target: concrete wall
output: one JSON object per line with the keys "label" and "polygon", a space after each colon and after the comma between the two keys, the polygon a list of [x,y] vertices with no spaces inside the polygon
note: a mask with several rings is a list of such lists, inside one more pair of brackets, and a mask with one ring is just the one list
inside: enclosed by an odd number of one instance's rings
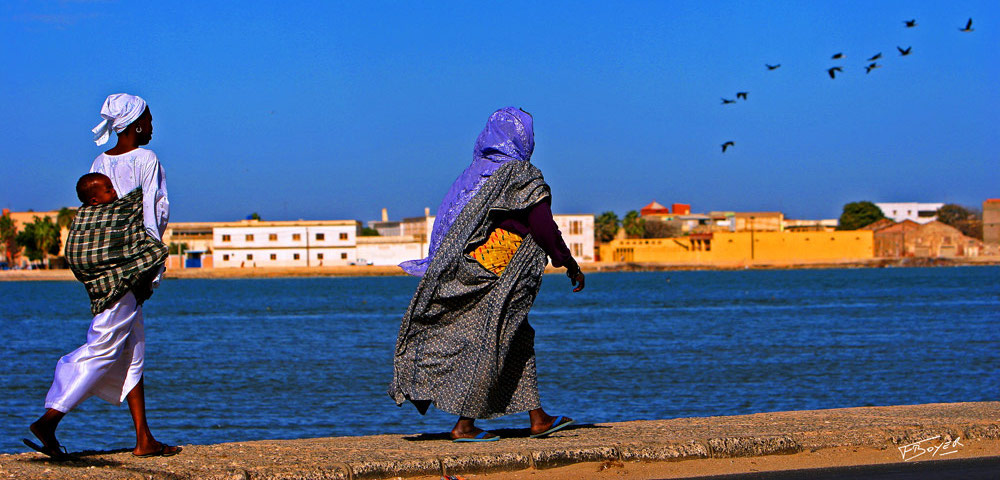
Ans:
{"label": "concrete wall", "polygon": [[1000,254],[1000,199],[989,199],[984,201],[982,206],[983,216],[983,244],[987,254],[995,255]]}

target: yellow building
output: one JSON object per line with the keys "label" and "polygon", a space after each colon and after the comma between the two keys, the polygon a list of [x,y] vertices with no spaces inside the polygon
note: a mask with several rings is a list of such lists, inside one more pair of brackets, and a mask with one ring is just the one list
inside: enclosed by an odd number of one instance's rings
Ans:
{"label": "yellow building", "polygon": [[665,263],[683,265],[733,265],[764,264],[777,265],[805,263],[855,261],[874,258],[873,249],[873,231],[806,232],[771,231],[759,232],[718,232],[681,237],[656,239],[616,239],[600,246],[601,259],[605,262]]}

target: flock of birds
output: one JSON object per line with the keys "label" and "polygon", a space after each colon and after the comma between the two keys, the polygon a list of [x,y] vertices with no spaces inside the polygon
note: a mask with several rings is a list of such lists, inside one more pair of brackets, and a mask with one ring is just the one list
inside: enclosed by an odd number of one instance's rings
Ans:
{"label": "flock of birds", "polygon": [[[878,52],[867,59],[868,64],[864,67],[866,75],[871,73],[874,70],[883,66],[876,62],[882,58],[882,52]],[[740,99],[746,101],[748,92],[736,92],[736,99],[721,98],[723,106],[736,103]],[[836,79],[836,75],[843,72],[843,66],[839,65],[835,65],[825,70],[831,79]],[[957,29],[961,32],[969,33],[974,31],[972,18],[969,18],[964,27]],[[907,56],[911,54],[912,50],[912,46],[908,46],[904,48],[896,46],[900,56]],[[722,153],[726,152],[728,148],[732,147],[736,144],[730,140],[721,144]],[[918,25],[915,19],[903,21],[905,28],[913,28]],[[832,60],[840,60],[846,57],[841,51],[830,56]],[[781,64],[764,64],[768,71],[772,71],[781,67]]]}

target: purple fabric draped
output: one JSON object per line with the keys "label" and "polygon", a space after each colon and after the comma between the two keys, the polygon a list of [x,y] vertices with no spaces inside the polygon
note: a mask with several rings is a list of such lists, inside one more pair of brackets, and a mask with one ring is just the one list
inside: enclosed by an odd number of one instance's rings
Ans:
{"label": "purple fabric draped", "polygon": [[499,167],[510,161],[529,161],[534,147],[533,127],[532,116],[516,107],[505,107],[493,113],[477,139],[474,149],[472,163],[454,182],[439,206],[430,239],[429,252],[426,258],[406,261],[399,265],[407,274],[423,277],[441,242],[464,207],[476,194],[480,188]]}

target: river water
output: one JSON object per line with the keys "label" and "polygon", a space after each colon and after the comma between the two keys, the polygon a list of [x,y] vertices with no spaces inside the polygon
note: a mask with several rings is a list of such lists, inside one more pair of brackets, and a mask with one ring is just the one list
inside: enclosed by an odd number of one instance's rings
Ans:
{"label": "river water", "polygon": [[[1000,267],[945,268],[705,271],[590,274],[584,292],[574,294],[565,275],[547,275],[529,319],[535,329],[540,388],[545,409],[586,423],[860,406],[998,400],[1000,389]],[[167,280],[145,306],[147,349],[145,382],[150,425],[159,440],[180,444],[392,433],[444,432],[456,418],[433,409],[421,417],[410,404],[398,409],[385,392],[392,373],[392,354],[401,316],[418,282],[409,276],[352,278]],[[0,287],[0,324],[8,339],[0,345],[0,453],[19,452],[29,423],[40,414],[56,360],[82,343],[91,317],[84,287],[73,282],[1,282]],[[127,410],[91,397],[63,420],[58,435],[71,451],[132,447],[135,438]],[[527,414],[480,422],[486,429],[527,427]]]}

